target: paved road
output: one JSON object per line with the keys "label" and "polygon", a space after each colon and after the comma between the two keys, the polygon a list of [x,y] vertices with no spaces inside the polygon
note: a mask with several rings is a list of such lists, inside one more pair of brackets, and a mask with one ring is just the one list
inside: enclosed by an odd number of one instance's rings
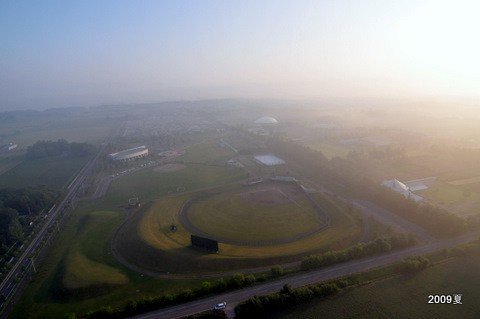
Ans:
{"label": "paved road", "polygon": [[465,235],[445,240],[440,240],[435,242],[401,250],[378,256],[357,260],[328,267],[315,271],[300,274],[292,277],[279,280],[222,294],[175,306],[132,317],[136,319],[150,319],[154,318],[171,319],[181,318],[190,315],[212,309],[213,305],[225,301],[227,302],[227,309],[230,313],[234,307],[241,302],[255,295],[263,295],[279,291],[286,283],[294,287],[299,287],[341,277],[374,268],[388,265],[402,260],[408,257],[419,255],[423,255],[469,242],[480,237],[480,231],[475,231]]}

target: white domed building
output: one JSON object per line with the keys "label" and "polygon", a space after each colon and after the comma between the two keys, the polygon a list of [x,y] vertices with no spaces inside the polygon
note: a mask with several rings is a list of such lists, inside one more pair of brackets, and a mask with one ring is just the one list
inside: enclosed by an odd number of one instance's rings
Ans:
{"label": "white domed building", "polygon": [[265,117],[261,117],[256,120],[255,119],[255,124],[260,125],[265,125],[269,126],[272,125],[276,125],[279,123],[275,118],[268,116],[263,116]]}

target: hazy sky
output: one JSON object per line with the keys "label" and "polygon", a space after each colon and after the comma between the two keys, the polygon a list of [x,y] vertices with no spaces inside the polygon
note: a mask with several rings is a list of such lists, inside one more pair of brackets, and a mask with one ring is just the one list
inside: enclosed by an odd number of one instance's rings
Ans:
{"label": "hazy sky", "polygon": [[480,100],[480,30],[480,1],[356,1],[280,1],[221,1],[180,0],[164,1],[35,1],[5,0],[0,2],[0,110],[161,101],[169,99],[192,99],[230,97],[275,97],[279,98],[352,97],[463,97]]}

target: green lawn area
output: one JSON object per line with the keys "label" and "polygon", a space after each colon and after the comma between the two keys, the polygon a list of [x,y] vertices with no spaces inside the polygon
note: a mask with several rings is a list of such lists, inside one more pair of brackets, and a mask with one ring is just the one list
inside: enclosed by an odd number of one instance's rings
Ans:
{"label": "green lawn area", "polygon": [[73,216],[62,230],[54,245],[45,258],[38,267],[38,271],[21,297],[16,303],[10,318],[63,318],[65,313],[75,312],[80,315],[103,306],[124,306],[127,300],[135,299],[144,296],[156,296],[179,291],[186,288],[196,287],[200,285],[200,280],[180,280],[158,279],[143,276],[133,272],[121,266],[111,254],[110,245],[110,239],[115,230],[125,217],[124,213],[110,210],[98,210],[98,204],[83,204],[75,211]]}
{"label": "green lawn area", "polygon": [[[318,300],[292,308],[282,314],[278,314],[268,318],[285,319],[344,318],[358,319],[367,318],[460,318],[464,319],[471,318],[479,318],[480,308],[478,301],[480,282],[480,273],[478,265],[480,264],[480,258],[478,254],[473,256],[458,257],[446,262],[438,264],[419,273],[407,275],[398,275],[347,291],[322,301]],[[442,304],[428,304],[428,295],[451,295],[457,293],[462,295],[462,305]]]}
{"label": "green lawn area", "polygon": [[72,158],[60,158],[46,158],[35,160],[25,160],[13,168],[0,175],[0,188],[9,187],[19,188],[40,185],[45,185],[54,189],[59,189],[67,185],[75,173],[79,171],[88,161],[90,157]]}
{"label": "green lawn area", "polygon": [[220,140],[208,140],[191,146],[186,149],[184,155],[178,157],[178,160],[190,161],[195,162],[215,164],[226,165],[226,162],[235,154],[230,148],[226,147],[220,147]]}
{"label": "green lawn area", "polygon": [[307,143],[307,146],[313,149],[314,150],[320,151],[327,159],[331,159],[335,157],[346,158],[346,157],[349,152],[349,151],[355,149],[352,147],[348,147],[339,143],[317,143],[312,141]]}
{"label": "green lawn area", "polygon": [[270,240],[289,237],[306,232],[320,224],[321,220],[306,197],[299,199],[294,202],[281,203],[268,205],[260,204],[250,201],[240,194],[236,193],[224,193],[211,196],[199,201],[195,201],[191,206],[188,213],[189,219],[194,226],[209,234],[224,238],[235,240],[246,240],[250,241],[261,240]]}
{"label": "green lawn area", "polygon": [[105,199],[105,201],[112,203],[126,203],[130,197],[138,196],[141,202],[159,198],[166,195],[172,195],[181,192],[190,192],[198,189],[217,186],[237,181],[246,177],[246,173],[242,170],[231,167],[210,166],[198,164],[189,164],[186,168],[178,171],[170,172],[158,172],[151,168],[126,176],[118,178],[112,183]]}
{"label": "green lawn area", "polygon": [[23,154],[14,153],[16,154],[8,154],[1,156],[0,157],[0,176],[4,173],[10,169],[11,169],[22,162],[24,158]]}

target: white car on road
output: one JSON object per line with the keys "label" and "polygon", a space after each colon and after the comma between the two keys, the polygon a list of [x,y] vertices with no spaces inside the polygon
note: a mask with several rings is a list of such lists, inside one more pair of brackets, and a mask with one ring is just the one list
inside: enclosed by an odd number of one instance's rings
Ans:
{"label": "white car on road", "polygon": [[222,310],[226,308],[226,302],[221,302],[223,303],[220,303],[216,305],[215,304],[214,310]]}

